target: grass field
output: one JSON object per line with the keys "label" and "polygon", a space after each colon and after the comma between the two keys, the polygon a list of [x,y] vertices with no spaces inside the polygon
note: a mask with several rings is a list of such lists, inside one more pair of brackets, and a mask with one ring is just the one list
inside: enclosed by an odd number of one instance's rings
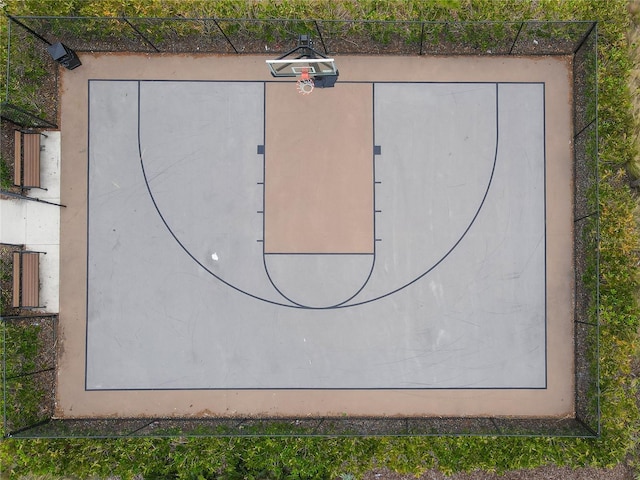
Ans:
{"label": "grass field", "polygon": [[[599,89],[601,273],[601,341],[602,435],[598,440],[535,438],[448,437],[422,438],[204,438],[88,440],[4,440],[0,445],[0,467],[5,478],[19,478],[26,474],[45,475],[49,478],[106,478],[110,476],[156,478],[269,478],[276,479],[357,478],[378,467],[395,472],[419,475],[434,469],[447,474],[477,470],[502,472],[546,466],[593,467],[581,478],[606,478],[600,468],[628,465],[640,479],[640,416],[638,412],[638,381],[639,369],[638,330],[640,326],[638,304],[639,268],[638,197],[631,185],[640,171],[638,164],[638,84],[638,48],[628,49],[628,38],[638,42],[630,21],[638,22],[639,2],[590,0],[521,2],[516,0],[440,1],[323,1],[284,0],[280,2],[245,2],[237,0],[178,2],[163,0],[105,0],[101,2],[70,0],[52,3],[45,0],[4,0],[4,11],[15,14],[80,15],[112,16],[124,11],[131,16],[202,16],[268,18],[334,18],[460,20],[579,19],[599,20]],[[6,50],[0,49],[0,64],[6,64]],[[0,26],[0,33],[6,32],[6,22]],[[536,478],[534,472],[521,478]]]}

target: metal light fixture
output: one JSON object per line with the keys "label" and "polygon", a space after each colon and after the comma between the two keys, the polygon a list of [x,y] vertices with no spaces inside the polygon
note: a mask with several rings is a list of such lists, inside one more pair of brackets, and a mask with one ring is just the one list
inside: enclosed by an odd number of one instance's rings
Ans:
{"label": "metal light fixture", "polygon": [[76,53],[71,49],[65,45],[59,42],[49,46],[47,49],[50,55],[55,61],[59,63],[67,69],[72,70],[76,68],[82,64],[78,57]]}

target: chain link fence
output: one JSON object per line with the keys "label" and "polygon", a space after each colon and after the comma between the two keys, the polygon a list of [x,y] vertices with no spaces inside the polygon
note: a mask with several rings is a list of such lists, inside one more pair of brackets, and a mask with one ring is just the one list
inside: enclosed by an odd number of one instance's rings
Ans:
{"label": "chain link fence", "polygon": [[31,315],[3,316],[1,320],[3,351],[3,418],[5,435],[18,436],[39,426],[48,424],[54,415],[55,397],[56,334],[57,315]]}
{"label": "chain link fence", "polygon": [[[218,54],[283,54],[293,47],[299,34],[312,34],[317,49],[328,55],[558,55],[572,57],[573,72],[574,130],[575,308],[575,417],[562,419],[476,418],[425,418],[183,419],[152,418],[120,419],[53,419],[55,399],[55,317],[2,318],[4,363],[3,381],[4,401],[4,430],[5,436],[32,438],[147,436],[244,436],[419,435],[481,435],[598,437],[600,431],[598,344],[599,326],[597,100],[597,25],[593,22],[403,22],[275,19],[271,20],[196,18],[109,18],[9,16],[7,89],[2,111],[2,129],[16,125],[35,128],[58,128],[58,66],[44,53],[47,45],[59,41],[79,52],[213,53]],[[15,349],[22,335],[34,335],[38,346],[27,355]]]}
{"label": "chain link fence", "polygon": [[574,148],[574,246],[575,302],[574,307],[576,418],[594,432],[600,433],[599,348],[599,253],[598,136],[597,108],[598,104],[597,73],[597,33],[595,25],[573,57]]}
{"label": "chain link fence", "polygon": [[[594,22],[462,22],[323,20],[281,19],[169,18],[9,16],[7,91],[3,118],[21,123],[23,127],[40,128],[42,122],[57,124],[57,86],[57,66],[47,55],[43,47],[59,41],[79,52],[196,53],[227,54],[282,54],[292,49],[299,34],[311,34],[319,51],[327,55],[547,55],[575,55],[584,43]],[[27,119],[15,115],[12,105],[28,111],[36,117]]]}

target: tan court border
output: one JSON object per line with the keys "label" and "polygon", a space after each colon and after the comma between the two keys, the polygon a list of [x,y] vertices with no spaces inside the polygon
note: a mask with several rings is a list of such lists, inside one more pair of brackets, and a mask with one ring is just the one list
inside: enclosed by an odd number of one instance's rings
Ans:
{"label": "tan court border", "polygon": [[547,307],[547,346],[548,388],[543,390],[299,390],[84,391],[87,235],[86,223],[87,171],[87,79],[272,80],[261,56],[179,56],[175,55],[83,54],[81,68],[61,73],[61,202],[68,207],[61,210],[59,351],[56,417],[212,416],[323,416],[347,414],[353,416],[572,416],[574,411],[573,305],[572,126],[571,57],[514,58],[510,57],[341,57],[337,59],[341,81],[430,81],[545,82],[546,101]]}

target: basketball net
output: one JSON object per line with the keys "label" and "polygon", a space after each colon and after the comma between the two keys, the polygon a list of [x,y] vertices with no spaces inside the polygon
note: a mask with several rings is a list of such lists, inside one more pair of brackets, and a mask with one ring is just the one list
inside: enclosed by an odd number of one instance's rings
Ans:
{"label": "basketball net", "polygon": [[305,95],[309,94],[313,91],[314,87],[314,83],[313,79],[309,76],[309,67],[303,67],[301,71],[301,78],[297,82],[297,87],[298,93]]}

